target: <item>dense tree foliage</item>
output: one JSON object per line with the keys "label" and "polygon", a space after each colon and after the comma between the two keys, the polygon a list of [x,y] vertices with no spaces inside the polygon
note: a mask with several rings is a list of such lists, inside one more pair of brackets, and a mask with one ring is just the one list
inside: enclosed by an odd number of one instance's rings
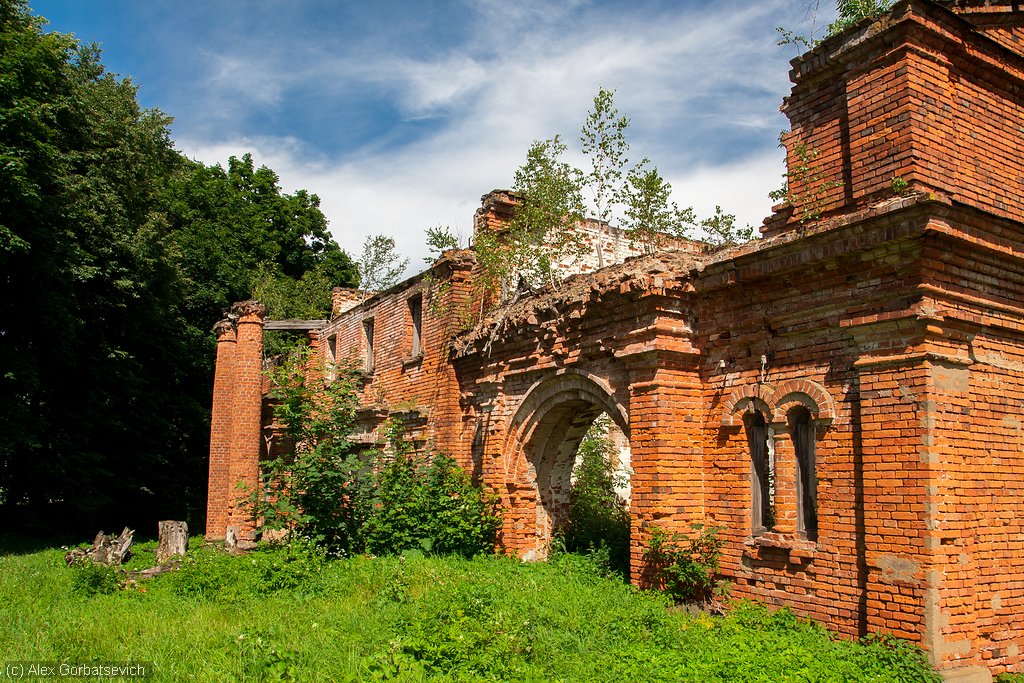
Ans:
{"label": "dense tree foliage", "polygon": [[97,47],[81,45],[71,36],[46,32],[23,0],[0,0],[0,431],[0,509],[6,518],[65,528],[149,523],[157,515],[201,521],[213,348],[210,327],[230,301],[265,292],[275,315],[303,315],[328,308],[329,284],[355,284],[355,265],[330,237],[316,197],[302,192],[283,195],[271,170],[253,168],[252,158],[232,159],[227,170],[190,161],[174,150],[165,114],[140,108],[133,83],[105,72]]}

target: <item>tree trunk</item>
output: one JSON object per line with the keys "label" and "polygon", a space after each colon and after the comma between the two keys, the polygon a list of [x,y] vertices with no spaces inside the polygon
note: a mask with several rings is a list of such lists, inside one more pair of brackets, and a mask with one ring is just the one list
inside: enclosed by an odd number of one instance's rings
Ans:
{"label": "tree trunk", "polygon": [[80,559],[87,558],[93,562],[113,566],[118,566],[131,556],[131,548],[133,541],[134,531],[126,527],[120,536],[106,535],[101,531],[95,536],[93,547],[88,549],[75,548],[65,555],[65,560],[69,565]]}
{"label": "tree trunk", "polygon": [[158,564],[164,564],[170,557],[186,554],[188,542],[188,531],[187,524],[183,521],[160,521],[158,526],[159,530],[159,542],[156,554],[156,560]]}

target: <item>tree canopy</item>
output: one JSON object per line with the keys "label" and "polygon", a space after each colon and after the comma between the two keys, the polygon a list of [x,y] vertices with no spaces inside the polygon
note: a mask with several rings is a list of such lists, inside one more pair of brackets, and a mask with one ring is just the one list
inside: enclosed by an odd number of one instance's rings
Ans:
{"label": "tree canopy", "polygon": [[191,161],[173,149],[167,114],[139,107],[133,82],[104,71],[97,46],[81,44],[71,36],[45,31],[24,0],[0,0],[0,430],[0,513],[62,529],[143,523],[164,515],[201,521],[205,488],[205,464],[214,343],[209,329],[227,305],[260,290],[270,301],[272,315],[308,315],[329,310],[329,285],[353,285],[358,274],[352,261],[331,237],[315,194],[282,194],[276,175],[268,167],[255,168],[251,156],[229,160],[227,169]]}

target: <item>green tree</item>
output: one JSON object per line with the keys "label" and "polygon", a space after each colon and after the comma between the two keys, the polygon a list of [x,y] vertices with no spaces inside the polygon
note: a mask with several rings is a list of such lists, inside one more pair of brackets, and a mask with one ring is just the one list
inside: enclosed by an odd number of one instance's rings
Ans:
{"label": "green tree", "polygon": [[394,238],[386,235],[368,235],[364,242],[361,256],[358,263],[359,275],[359,286],[363,289],[369,291],[382,291],[398,283],[409,264],[409,259],[400,257],[397,252]]}
{"label": "green tree", "polygon": [[[250,157],[230,160],[228,171],[187,160],[172,148],[166,115],[139,107],[133,83],[105,72],[97,47],[79,44],[72,36],[43,32],[44,21],[32,15],[24,0],[0,0],[0,429],[0,512],[13,524],[34,523],[89,533],[114,524],[149,525],[155,518],[201,518],[206,486],[205,465],[209,431],[209,394],[215,345],[209,328],[231,301],[247,298],[271,273],[276,283],[305,283],[305,290],[282,296],[281,309],[305,307],[314,277],[333,284],[354,283],[354,265],[330,237],[316,198],[303,192],[283,196],[270,169],[254,169]],[[325,312],[329,306],[327,287],[316,306]]]}
{"label": "green tree", "polygon": [[515,173],[513,188],[523,199],[511,222],[507,239],[507,253],[505,261],[508,273],[523,277],[532,284],[555,283],[556,266],[559,261],[576,258],[586,252],[587,248],[574,228],[584,217],[580,171],[561,159],[566,150],[566,146],[557,135],[552,139],[534,142],[528,151],[526,161]]}
{"label": "green tree", "polygon": [[438,225],[426,229],[426,244],[430,256],[423,258],[427,266],[433,265],[445,252],[459,248],[459,236],[453,232],[450,226],[442,225]]}
{"label": "green tree", "polygon": [[197,405],[176,390],[182,382],[173,359],[183,350],[175,304],[177,281],[167,220],[154,207],[164,179],[182,162],[170,144],[166,115],[138,107],[134,84],[104,72],[96,47],[79,45],[72,37],[42,31],[43,24],[21,0],[1,0],[0,5],[0,217],[0,426],[6,436],[0,444],[0,498],[5,512],[46,524],[48,511],[81,519],[115,507],[152,509],[160,503],[152,485],[162,479],[174,495],[182,483],[169,463],[187,447],[179,425],[194,416]]}
{"label": "green tree", "polygon": [[630,149],[625,137],[625,131],[629,125],[629,118],[620,115],[614,104],[614,91],[600,87],[593,100],[593,107],[588,114],[580,136],[582,151],[591,163],[591,171],[585,175],[585,181],[592,194],[595,217],[608,224],[613,220],[613,205],[617,200],[622,187],[626,167],[629,161],[626,155]]}
{"label": "green tree", "polygon": [[646,253],[652,253],[663,246],[666,235],[688,239],[695,222],[695,215],[692,208],[680,209],[676,203],[670,200],[672,186],[663,179],[656,168],[637,167],[630,171],[622,193],[625,210],[622,225],[633,244],[641,246]]}
{"label": "green tree", "polygon": [[267,304],[270,317],[321,317],[329,311],[331,286],[354,286],[358,278],[357,266],[331,236],[317,196],[301,190],[291,195],[282,193],[276,173],[264,166],[256,168],[250,154],[229,158],[227,167],[190,162],[170,178],[163,199],[165,212],[174,227],[174,239],[186,288],[183,293],[190,317],[205,326],[233,301],[255,297]]}

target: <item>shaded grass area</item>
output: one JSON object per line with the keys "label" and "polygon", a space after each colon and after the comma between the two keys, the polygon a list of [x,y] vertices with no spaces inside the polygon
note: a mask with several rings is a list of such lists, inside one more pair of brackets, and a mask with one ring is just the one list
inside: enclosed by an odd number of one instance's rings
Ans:
{"label": "shaded grass area", "polygon": [[[180,570],[110,594],[65,567],[60,549],[0,557],[0,648],[6,660],[145,661],[154,663],[157,681],[277,680],[346,681],[378,680],[715,681],[937,681],[917,649],[902,643],[832,641],[821,627],[802,622],[786,611],[772,613],[756,605],[740,604],[724,618],[690,614],[673,608],[665,597],[604,578],[588,559],[567,554],[548,563],[527,565],[499,556],[470,560],[421,557],[324,560],[314,554],[265,551],[234,557],[210,549],[194,548]],[[152,544],[146,544],[131,563],[141,567],[152,564]]]}

